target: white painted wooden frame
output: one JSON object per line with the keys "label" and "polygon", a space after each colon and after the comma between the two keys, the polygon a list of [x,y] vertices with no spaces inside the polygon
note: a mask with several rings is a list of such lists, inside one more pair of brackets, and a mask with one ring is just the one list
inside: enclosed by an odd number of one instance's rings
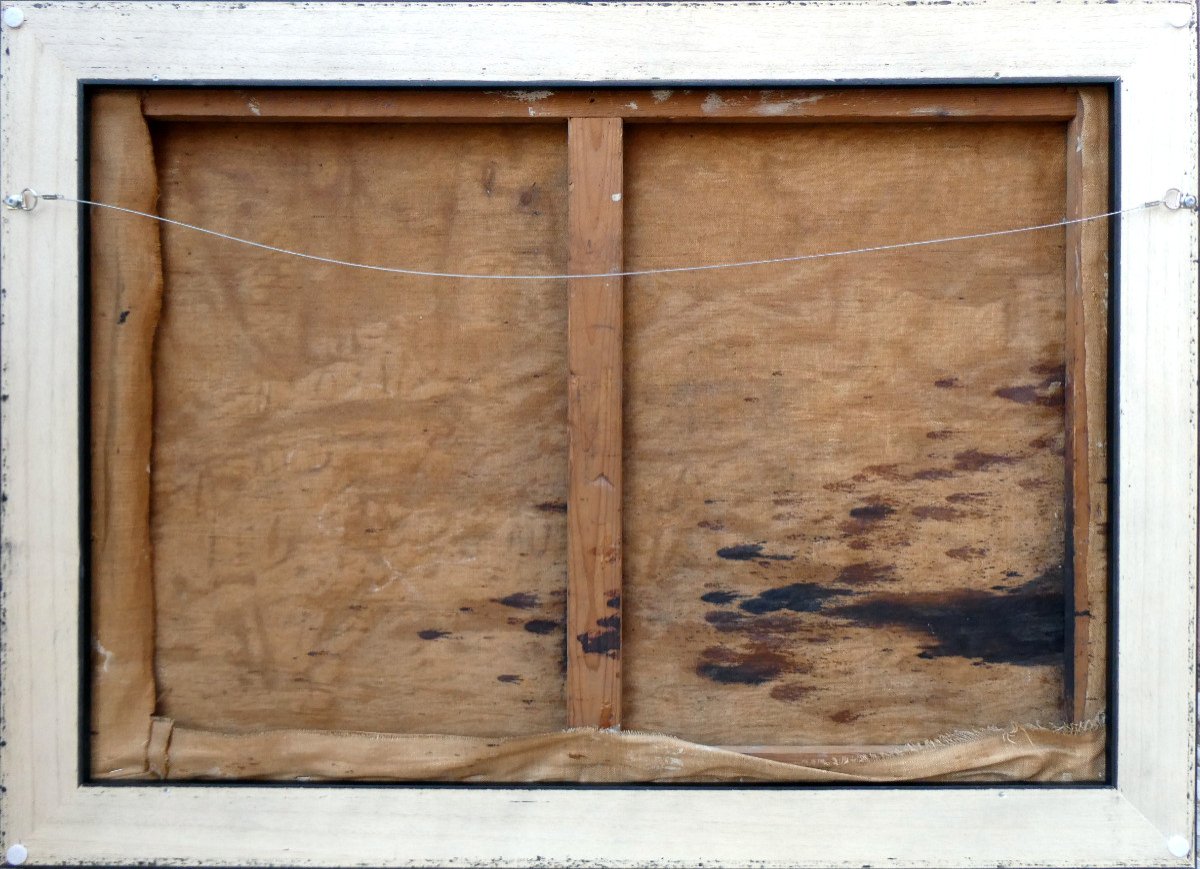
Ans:
{"label": "white painted wooden frame", "polygon": [[[1197,221],[1194,213],[1159,208],[1127,216],[1119,227],[1119,546],[1115,786],[897,789],[775,788],[488,789],[403,787],[95,786],[80,783],[79,216],[74,207],[45,205],[30,213],[5,212],[2,233],[3,659],[0,842],[27,848],[30,864],[154,862],[175,864],[605,866],[1191,866],[1192,857],[1172,855],[1167,843],[1192,842],[1197,478]],[[3,29],[0,92],[3,194],[24,188],[75,193],[80,163],[80,88],[85,82],[260,83],[779,83],[1067,80],[1117,81],[1119,202],[1128,206],[1196,185],[1196,33],[1191,2],[1093,4],[980,0],[920,3],[575,4],[19,2],[25,23]]]}

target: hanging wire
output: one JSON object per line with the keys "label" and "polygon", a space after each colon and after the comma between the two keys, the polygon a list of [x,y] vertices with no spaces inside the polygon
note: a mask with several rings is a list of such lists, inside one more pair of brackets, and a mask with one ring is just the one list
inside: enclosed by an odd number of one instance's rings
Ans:
{"label": "hanging wire", "polygon": [[1077,218],[1007,229],[897,243],[762,259],[706,264],[591,273],[535,274],[491,274],[446,272],[376,265],[345,260],[288,249],[240,237],[181,221],[109,203],[73,197],[63,194],[39,194],[27,187],[21,194],[8,197],[5,202],[8,207],[31,212],[40,200],[66,202],[109,210],[156,221],[265,251],[331,265],[383,273],[411,276],[463,280],[522,281],[618,278],[737,269],[842,257],[1012,235],[1088,223],[1160,206],[1174,210],[1195,208],[1195,198],[1173,189],[1164,198],[1125,208]]}

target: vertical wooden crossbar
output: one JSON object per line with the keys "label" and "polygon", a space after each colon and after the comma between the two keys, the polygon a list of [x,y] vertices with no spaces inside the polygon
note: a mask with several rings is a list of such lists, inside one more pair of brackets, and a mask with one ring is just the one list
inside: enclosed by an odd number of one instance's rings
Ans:
{"label": "vertical wooden crossbar", "polygon": [[[1067,714],[1072,721],[1083,721],[1087,687],[1090,620],[1088,614],[1089,539],[1091,514],[1089,436],[1086,379],[1086,328],[1082,257],[1083,224],[1070,224],[1065,229],[1065,402],[1066,406],[1064,455],[1066,471],[1066,516],[1069,559],[1067,579],[1067,633],[1065,672],[1065,702]],[[1068,123],[1066,147],[1066,219],[1076,219],[1084,216],[1083,164],[1084,104],[1080,99],[1076,116]]]}
{"label": "vertical wooden crossbar", "polygon": [[[570,726],[619,727],[621,702],[622,452],[622,278],[582,278],[568,280],[569,448],[567,650],[567,697]],[[623,264],[622,121],[618,118],[570,118],[568,125],[569,225],[569,272],[573,274],[619,271]]]}

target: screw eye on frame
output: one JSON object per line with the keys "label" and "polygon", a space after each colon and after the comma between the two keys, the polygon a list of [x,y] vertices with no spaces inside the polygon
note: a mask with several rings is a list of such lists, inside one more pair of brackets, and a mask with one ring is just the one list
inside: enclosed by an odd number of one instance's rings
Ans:
{"label": "screw eye on frame", "polygon": [[4,197],[3,203],[5,207],[15,210],[32,211],[36,206],[41,198],[37,192],[30,188],[26,188],[17,194],[11,194]]}

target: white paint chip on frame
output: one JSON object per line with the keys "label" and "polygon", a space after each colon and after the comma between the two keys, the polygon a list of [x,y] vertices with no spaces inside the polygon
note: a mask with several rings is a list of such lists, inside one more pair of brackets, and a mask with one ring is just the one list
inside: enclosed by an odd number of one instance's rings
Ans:
{"label": "white paint chip on frame", "polygon": [[[29,865],[153,861],[175,864],[390,865],[1031,866],[1191,866],[1176,840],[1194,827],[1197,325],[1197,215],[1156,209],[1127,216],[1119,226],[1118,585],[1116,783],[1102,788],[866,789],[636,789],[598,793],[583,789],[114,787],[79,785],[79,214],[71,208],[41,208],[31,213],[4,212],[2,228],[3,393],[2,640],[0,847],[25,847]],[[1197,187],[1195,20],[1191,3],[1154,1],[1124,4],[956,0],[950,3],[569,4],[309,3],[11,3],[24,20],[0,30],[0,190],[77,191],[79,93],[82,82],[518,84],[532,91],[554,83],[780,83],[1062,80],[1114,80],[1120,104],[1118,206]]]}

